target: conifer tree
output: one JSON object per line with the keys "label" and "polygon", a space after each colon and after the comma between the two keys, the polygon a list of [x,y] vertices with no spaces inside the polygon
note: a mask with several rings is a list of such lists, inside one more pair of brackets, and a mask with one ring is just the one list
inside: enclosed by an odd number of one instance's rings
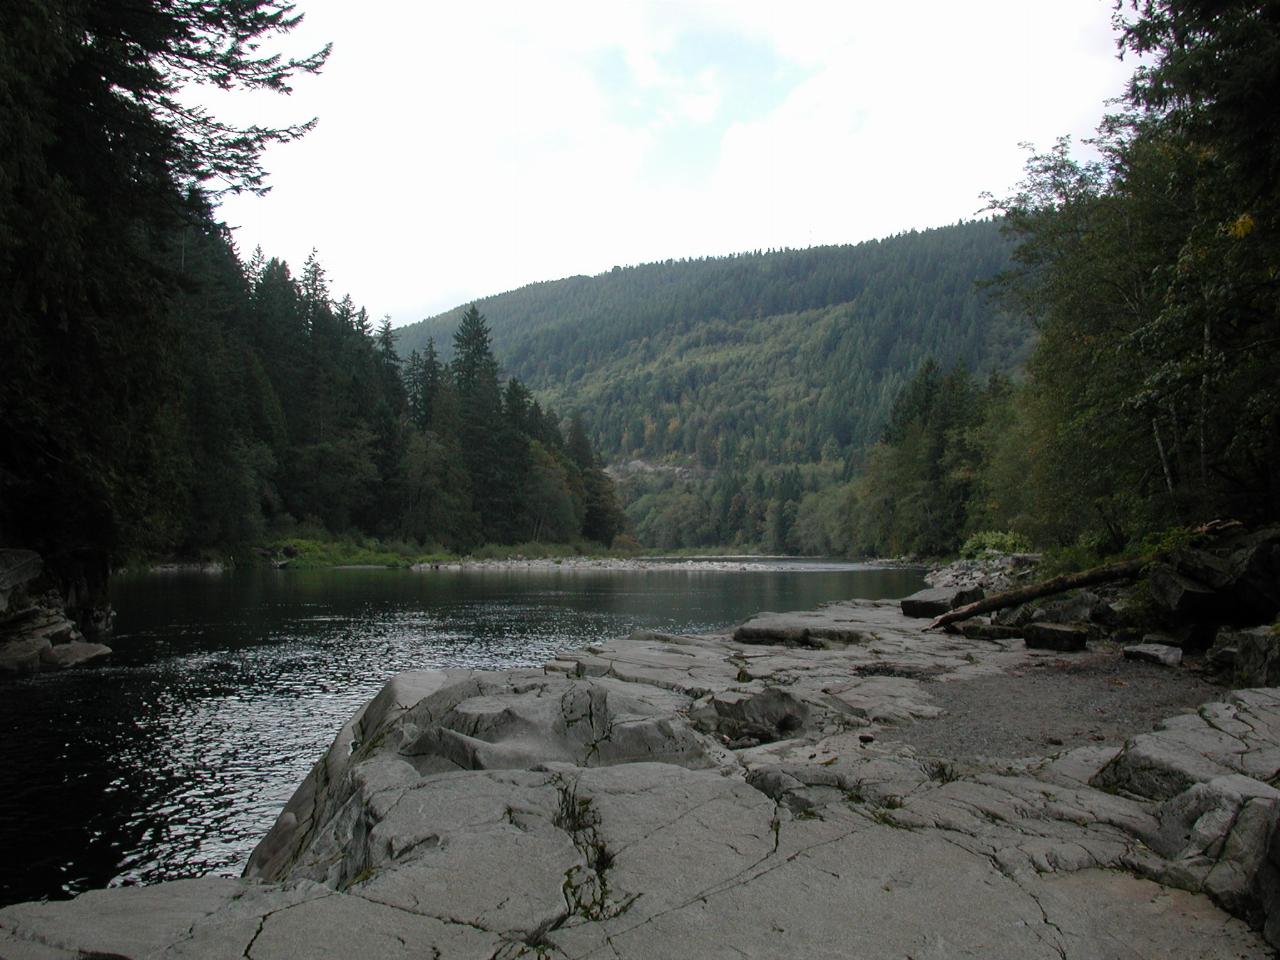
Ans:
{"label": "conifer tree", "polygon": [[0,288],[6,291],[0,354],[0,541],[25,544],[55,555],[77,548],[108,551],[132,544],[158,546],[173,508],[171,474],[183,457],[172,419],[181,388],[174,344],[179,336],[175,312],[184,282],[185,243],[212,218],[206,200],[216,192],[265,189],[260,157],[265,146],[302,135],[309,124],[283,128],[225,123],[178,94],[190,84],[287,92],[293,76],[320,69],[328,51],[294,60],[263,51],[263,41],[294,28],[300,19],[285,0],[172,4],[148,0],[127,4],[11,0],[1,5],[0,110]]}

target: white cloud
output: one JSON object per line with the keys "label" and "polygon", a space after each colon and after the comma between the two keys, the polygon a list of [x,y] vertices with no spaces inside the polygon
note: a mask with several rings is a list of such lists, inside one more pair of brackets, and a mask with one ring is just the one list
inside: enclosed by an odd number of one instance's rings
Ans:
{"label": "white cloud", "polygon": [[[270,151],[271,195],[229,201],[223,211],[246,249],[258,244],[298,266],[314,245],[338,290],[399,323],[523,283],[634,262],[748,249],[849,241],[953,221],[977,211],[981,190],[1006,190],[1021,174],[1020,140],[1049,144],[1059,133],[1089,134],[1130,68],[1115,62],[1106,0],[908,4],[696,2],[433,5],[302,0],[308,20],[289,45],[298,52],[332,38],[336,52],[322,77],[301,80],[294,98],[265,105],[260,97],[231,107],[237,117],[280,123],[319,114],[320,125],[311,137]],[[741,77],[751,78],[750,95],[769,97],[751,110]],[[618,66],[611,83],[601,73],[605,62]]]}

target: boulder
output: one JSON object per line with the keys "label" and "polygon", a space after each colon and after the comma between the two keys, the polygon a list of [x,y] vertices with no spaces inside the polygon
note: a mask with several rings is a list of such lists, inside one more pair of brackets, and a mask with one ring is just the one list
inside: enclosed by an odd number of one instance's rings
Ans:
{"label": "boulder", "polygon": [[1038,622],[1027,625],[1023,631],[1026,647],[1034,649],[1041,649],[1065,652],[1078,652],[1084,650],[1092,632],[1089,625],[1077,623],[1058,623]]}
{"label": "boulder", "polygon": [[913,618],[934,618],[966,604],[982,599],[985,594],[981,587],[953,587],[928,588],[902,599],[901,610],[904,615]]}
{"label": "boulder", "polygon": [[1230,670],[1233,685],[1239,687],[1263,687],[1280,685],[1280,623],[1248,629],[1221,631],[1214,648],[1220,651],[1228,649],[1232,651],[1230,658]]}
{"label": "boulder", "polygon": [[1142,643],[1123,647],[1123,655],[1127,659],[1151,663],[1166,666],[1178,666],[1182,661],[1182,652],[1180,648],[1156,643]]}
{"label": "boulder", "polygon": [[79,641],[72,641],[55,645],[43,650],[40,656],[40,663],[44,669],[63,669],[76,666],[81,666],[99,661],[112,653],[111,647],[98,643]]}
{"label": "boulder", "polygon": [[997,625],[1020,628],[1032,622],[1037,608],[1029,602],[1012,607],[1008,607],[995,612],[992,616],[992,622]]}
{"label": "boulder", "polygon": [[1080,591],[1074,595],[1045,603],[1033,612],[1032,620],[1059,623],[1092,623],[1109,629],[1120,625],[1120,616],[1111,605],[1094,593],[1087,591]]}
{"label": "boulder", "polygon": [[1149,576],[1151,598],[1166,615],[1175,620],[1186,619],[1246,626],[1272,621],[1280,610],[1280,526],[1250,532],[1235,532],[1205,546],[1189,546],[1176,551],[1166,563],[1154,565]]}
{"label": "boulder", "polygon": [[1213,589],[1183,574],[1169,564],[1154,564],[1150,571],[1148,581],[1151,598],[1159,610],[1170,618],[1203,620],[1215,618],[1220,601]]}
{"label": "boulder", "polygon": [[40,668],[42,655],[52,647],[47,637],[31,637],[9,641],[0,647],[0,674],[9,674],[22,675],[37,672]]}
{"label": "boulder", "polygon": [[707,696],[689,711],[690,722],[702,732],[718,734],[733,748],[772,742],[801,734],[809,723],[811,710],[809,704],[787,691],[773,686],[758,690],[749,689],[729,690]]}
{"label": "boulder", "polygon": [[1156,879],[1209,893],[1215,901],[1234,914],[1247,917],[1254,926],[1261,927],[1272,908],[1280,873],[1268,853],[1280,811],[1280,790],[1252,778],[1235,773],[1196,783],[1161,805],[1157,814],[1160,828],[1146,839],[1150,847],[1168,862],[1153,873]]}
{"label": "boulder", "polygon": [[1154,731],[1132,737],[1122,751],[1091,779],[1093,786],[1160,801],[1169,800],[1198,783],[1238,773],[1265,783],[1275,780],[1280,765],[1280,748],[1275,743],[1280,720],[1280,693],[1274,690],[1242,690],[1234,692],[1228,702],[1206,704],[1196,713],[1176,716],[1163,721]]}

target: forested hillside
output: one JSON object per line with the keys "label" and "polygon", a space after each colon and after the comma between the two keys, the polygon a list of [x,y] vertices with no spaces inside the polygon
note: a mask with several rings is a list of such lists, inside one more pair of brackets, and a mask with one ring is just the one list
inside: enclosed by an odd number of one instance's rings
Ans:
{"label": "forested hillside", "polygon": [[[854,245],[650,264],[530,286],[477,302],[493,326],[495,352],[508,372],[556,407],[581,413],[604,456],[611,460],[671,458],[711,469],[848,459],[877,438],[896,394],[927,356],[982,372],[1013,369],[1029,349],[1028,328],[993,306],[980,284],[1006,266],[1009,248],[997,222],[985,220]],[[404,349],[424,349],[430,337],[440,346],[457,322],[457,311],[399,330]]]}
{"label": "forested hillside", "polygon": [[1149,549],[1203,522],[1227,518],[1258,525],[1280,520],[1280,122],[1280,10],[1275,5],[1206,4],[1185,0],[1117,5],[1122,49],[1143,56],[1121,108],[1099,131],[1096,160],[1082,162],[1066,139],[1029,159],[1024,180],[1010,196],[996,201],[1017,244],[1013,264],[998,286],[1003,299],[1033,322],[1039,334],[1022,383],[978,384],[961,372],[923,367],[895,404],[891,425],[855,479],[801,502],[801,519],[818,518],[825,548],[880,553],[953,551],[970,535],[979,543],[1022,544],[1062,550],[1068,564],[1090,563],[1108,555]]}

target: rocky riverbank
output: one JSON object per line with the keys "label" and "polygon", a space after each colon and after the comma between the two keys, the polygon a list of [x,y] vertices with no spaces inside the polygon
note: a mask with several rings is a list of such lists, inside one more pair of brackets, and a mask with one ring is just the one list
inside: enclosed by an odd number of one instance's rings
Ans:
{"label": "rocky riverbank", "polygon": [[89,629],[95,637],[109,633],[112,614],[109,606],[90,602],[86,577],[78,576],[64,590],[45,572],[43,559],[32,550],[0,549],[0,675],[20,675],[84,665],[100,661],[112,652],[107,645],[87,639],[81,628]]}
{"label": "rocky riverbank", "polygon": [[[794,614],[761,614],[729,634],[692,637],[642,633],[561,655],[543,668],[500,672],[428,671],[399,675],[347,723],[253,855],[245,879],[206,879],[94,892],[65,903],[22,904],[0,911],[0,955],[13,960],[83,957],[577,957],[1270,957],[1279,941],[1280,689],[1211,690],[1184,670],[1164,671],[1165,688],[1148,703],[1138,693],[1160,668],[1124,659],[1118,645],[1097,640],[1082,655],[1031,649],[1020,638],[930,634],[891,601],[862,601]],[[1129,690],[1137,696],[1104,727],[1097,724],[1103,693]],[[1069,691],[1092,660],[1090,687],[1055,702],[1043,690]],[[1021,713],[1035,737],[1013,737]],[[1047,686],[1004,697],[1029,682]]]}

